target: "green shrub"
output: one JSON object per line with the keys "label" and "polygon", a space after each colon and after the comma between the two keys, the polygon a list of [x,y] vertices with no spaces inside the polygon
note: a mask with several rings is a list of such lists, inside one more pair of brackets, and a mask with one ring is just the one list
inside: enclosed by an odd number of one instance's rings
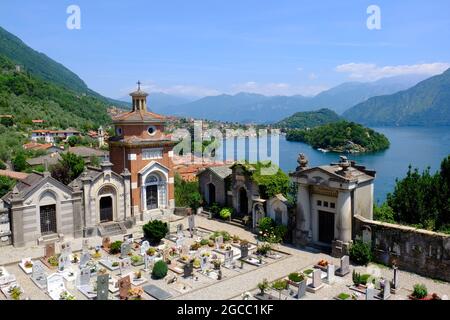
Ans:
{"label": "green shrub", "polygon": [[270,251],[272,248],[270,244],[269,243],[265,243],[263,244],[258,246],[256,252],[261,255],[265,255],[270,252]]}
{"label": "green shrub", "polygon": [[288,285],[287,281],[285,280],[278,280],[272,283],[272,288],[279,291],[286,289],[287,289]]}
{"label": "green shrub", "polygon": [[415,284],[413,288],[413,292],[412,296],[416,298],[421,299],[425,298],[428,294],[428,292],[426,286],[423,284]]}
{"label": "green shrub", "polygon": [[164,278],[167,274],[168,270],[168,266],[167,265],[164,261],[160,260],[155,263],[152,272],[152,276],[156,279],[160,279]]}
{"label": "green shrub", "polygon": [[350,259],[354,262],[360,265],[367,265],[372,259],[372,254],[370,246],[361,241],[357,241],[351,246],[350,251]]}
{"label": "green shrub", "polygon": [[0,170],[5,170],[7,168],[4,162],[0,160]]}
{"label": "green shrub", "polygon": [[264,217],[259,220],[258,225],[259,230],[264,234],[270,232],[275,225],[275,223],[273,219],[269,217]]}
{"label": "green shrub", "polygon": [[305,278],[303,274],[295,272],[294,272],[290,274],[289,274],[288,278],[290,281],[297,282],[301,282]]}
{"label": "green shrub", "polygon": [[341,300],[345,300],[351,297],[350,296],[350,295],[346,293],[341,293],[336,297]]}
{"label": "green shrub", "polygon": [[201,245],[203,246],[208,245],[209,241],[208,239],[201,239],[200,244]]}
{"label": "green shrub", "polygon": [[258,282],[258,287],[260,291],[260,292],[262,296],[269,287],[269,283],[267,279],[263,279],[263,281],[259,283]]}
{"label": "green shrub", "polygon": [[231,237],[229,233],[225,231],[215,231],[210,235],[209,239],[215,241],[216,238],[220,236],[224,237],[223,238],[223,241],[230,241],[231,239]]}
{"label": "green shrub", "polygon": [[149,240],[152,243],[158,243],[162,240],[161,239],[165,237],[168,232],[168,224],[159,220],[154,220],[149,222],[143,226],[143,230],[145,238]]}
{"label": "green shrub", "polygon": [[111,254],[115,254],[120,253],[121,249],[122,241],[119,240],[112,243],[111,244],[109,249],[109,253]]}
{"label": "green shrub", "polygon": [[224,209],[220,210],[219,215],[221,219],[226,220],[230,219],[232,213],[232,209],[228,208],[222,208]]}

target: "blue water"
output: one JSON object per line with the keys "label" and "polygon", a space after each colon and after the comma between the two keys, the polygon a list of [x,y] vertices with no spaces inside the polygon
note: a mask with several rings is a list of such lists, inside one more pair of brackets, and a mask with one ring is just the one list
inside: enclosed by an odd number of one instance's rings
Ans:
{"label": "blue water", "polygon": [[[391,143],[390,148],[382,152],[357,155],[346,155],[349,159],[354,160],[359,164],[364,165],[368,168],[376,170],[375,189],[375,201],[379,203],[383,202],[386,198],[387,193],[392,192],[394,188],[396,178],[404,178],[410,164],[415,168],[423,170],[429,166],[432,172],[439,170],[440,164],[444,157],[450,154],[450,127],[381,127],[373,129],[386,135]],[[309,160],[309,166],[317,166],[339,161],[339,154],[333,153],[324,153],[316,150],[304,143],[287,141],[283,136],[280,136],[279,147],[279,164],[283,171],[288,172],[294,171],[297,166],[297,158],[299,153],[305,153]],[[248,159],[248,150],[244,156]],[[248,147],[248,140],[246,144],[247,149],[253,149]],[[257,158],[265,159],[265,156]],[[240,157],[235,156],[235,159],[244,157]]]}
{"label": "blue water", "polygon": [[[373,129],[386,135],[390,141],[390,148],[385,151],[376,153],[356,155],[347,155],[349,159],[355,160],[358,163],[364,165],[368,168],[376,170],[375,189],[375,201],[379,203],[384,201],[388,193],[393,191],[395,184],[395,179],[404,177],[410,164],[420,170],[426,169],[429,166],[432,172],[439,170],[440,164],[444,157],[450,154],[450,127],[439,127],[435,128],[421,127],[382,127]],[[280,142],[280,166],[285,172],[294,171],[297,164],[296,160],[299,152],[305,153],[309,159],[309,166],[316,166],[339,161],[339,155],[334,153],[323,153],[314,149],[306,144],[298,142],[290,142],[281,137]]]}

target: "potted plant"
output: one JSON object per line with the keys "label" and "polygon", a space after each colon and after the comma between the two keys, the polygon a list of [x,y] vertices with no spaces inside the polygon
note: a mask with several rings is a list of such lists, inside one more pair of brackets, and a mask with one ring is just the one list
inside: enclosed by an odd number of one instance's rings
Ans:
{"label": "potted plant", "polygon": [[265,243],[257,247],[256,253],[260,255],[266,256],[271,250],[272,249],[271,244],[267,243]]}
{"label": "potted plant", "polygon": [[150,256],[151,256],[155,255],[156,251],[156,249],[152,247],[150,247],[146,252],[147,255]]}
{"label": "potted plant", "polygon": [[305,276],[301,273],[295,272],[288,274],[288,279],[292,285],[298,286],[300,282],[305,280]]}
{"label": "potted plant", "polygon": [[134,273],[135,279],[141,279],[142,278],[142,274],[141,271],[137,271]]}
{"label": "potted plant", "polygon": [[24,266],[26,269],[32,268],[33,264],[32,261],[25,261]]}
{"label": "potted plant", "polygon": [[167,263],[161,260],[159,261],[158,261],[154,264],[152,272],[152,276],[156,279],[160,279],[164,278],[167,275],[168,269]]}
{"label": "potted plant", "polygon": [[272,283],[272,288],[277,291],[279,292],[279,300],[281,300],[281,292],[286,289],[287,289],[288,283],[286,280],[278,280]]}
{"label": "potted plant", "polygon": [[205,246],[209,244],[209,239],[202,239],[201,238],[200,243],[201,246]]}
{"label": "potted plant", "polygon": [[259,283],[258,284],[258,288],[260,291],[259,295],[262,296],[266,295],[265,294],[265,292],[269,287],[269,283],[267,279],[263,279],[263,281]]}
{"label": "potted plant", "polygon": [[201,246],[199,242],[195,242],[190,246],[190,250],[194,251],[198,250]]}
{"label": "potted plant", "polygon": [[212,260],[212,264],[213,264],[215,270],[219,270],[221,265],[221,260],[219,259],[214,259],[216,260]]}
{"label": "potted plant", "polygon": [[16,286],[12,286],[8,289],[8,293],[10,294],[11,299],[16,300],[20,300],[20,298],[23,292],[22,291],[20,287]]}
{"label": "potted plant", "polygon": [[142,300],[143,289],[140,287],[134,287],[136,288],[131,288],[128,293],[130,300]]}
{"label": "potted plant", "polygon": [[120,253],[121,249],[121,246],[123,242],[119,240],[116,241],[112,243],[111,244],[109,249],[109,253],[113,255]]}
{"label": "potted plant", "polygon": [[54,256],[50,256],[47,260],[47,262],[51,265],[49,266],[56,267],[58,266],[58,261],[59,255],[52,255]]}
{"label": "potted plant", "polygon": [[112,262],[111,266],[112,264],[112,267],[118,267],[119,266],[119,262],[115,261],[116,262]]}

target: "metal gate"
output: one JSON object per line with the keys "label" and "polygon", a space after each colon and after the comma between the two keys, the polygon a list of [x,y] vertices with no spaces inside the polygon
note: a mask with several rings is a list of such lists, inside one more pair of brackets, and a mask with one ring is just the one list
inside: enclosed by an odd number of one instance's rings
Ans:
{"label": "metal gate", "polygon": [[46,205],[40,207],[40,216],[41,234],[48,234],[57,233],[56,214],[56,205]]}

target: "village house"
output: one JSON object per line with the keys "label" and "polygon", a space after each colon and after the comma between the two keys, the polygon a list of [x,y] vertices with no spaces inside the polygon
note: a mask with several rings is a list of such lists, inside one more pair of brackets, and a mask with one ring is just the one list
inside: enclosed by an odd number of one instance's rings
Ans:
{"label": "village house", "polygon": [[32,130],[31,139],[32,140],[34,141],[43,140],[47,143],[51,143],[55,142],[55,138],[58,138],[64,141],[68,139],[69,137],[74,136],[80,136],[81,134],[80,132],[74,129],[60,130],[47,130],[43,129],[41,130]]}

